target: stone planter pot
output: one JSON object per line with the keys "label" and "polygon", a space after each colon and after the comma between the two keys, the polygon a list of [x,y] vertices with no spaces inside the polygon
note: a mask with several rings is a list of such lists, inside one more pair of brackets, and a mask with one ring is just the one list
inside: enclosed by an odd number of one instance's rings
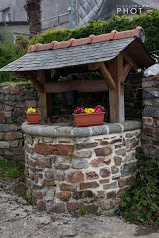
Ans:
{"label": "stone planter pot", "polygon": [[41,113],[39,112],[35,112],[37,113],[28,113],[26,114],[27,120],[29,124],[39,124],[40,122]]}
{"label": "stone planter pot", "polygon": [[82,114],[77,114],[73,113],[74,118],[74,122],[75,126],[80,127],[87,126],[100,125],[104,124],[104,116],[105,112],[101,112],[99,113]]}

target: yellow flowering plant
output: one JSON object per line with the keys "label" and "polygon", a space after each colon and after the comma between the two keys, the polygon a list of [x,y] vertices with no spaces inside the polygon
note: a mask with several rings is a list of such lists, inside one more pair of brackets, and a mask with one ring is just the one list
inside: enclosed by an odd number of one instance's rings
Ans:
{"label": "yellow flowering plant", "polygon": [[84,110],[86,114],[94,113],[95,111],[95,109],[91,108],[85,108],[85,110]]}
{"label": "yellow flowering plant", "polygon": [[30,107],[27,109],[27,113],[34,113],[39,112],[35,109],[36,108]]}

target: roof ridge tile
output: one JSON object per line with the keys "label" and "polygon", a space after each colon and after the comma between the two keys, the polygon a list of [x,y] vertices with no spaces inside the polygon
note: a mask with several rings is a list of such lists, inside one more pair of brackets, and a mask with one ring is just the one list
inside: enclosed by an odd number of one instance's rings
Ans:
{"label": "roof ridge tile", "polygon": [[28,51],[29,52],[41,51],[66,48],[72,47],[89,44],[93,44],[95,43],[113,40],[116,40],[124,38],[136,37],[140,37],[141,35],[141,31],[144,32],[143,28],[139,26],[134,29],[125,31],[123,31],[119,32],[115,30],[113,30],[109,33],[99,35],[95,36],[96,35],[90,35],[89,37],[77,39],[72,38],[67,41],[63,41],[59,42],[57,41],[53,41],[50,43],[44,44],[38,43],[34,45],[29,46]]}

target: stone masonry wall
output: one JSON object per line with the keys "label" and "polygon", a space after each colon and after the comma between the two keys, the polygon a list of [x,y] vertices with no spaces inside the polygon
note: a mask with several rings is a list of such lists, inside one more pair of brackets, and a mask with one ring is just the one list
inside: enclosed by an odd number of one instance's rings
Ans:
{"label": "stone masonry wall", "polygon": [[158,155],[159,153],[159,103],[159,76],[154,76],[156,77],[145,78],[144,77],[142,81],[143,93],[143,124],[142,146],[144,153],[148,156],[153,157]]}
{"label": "stone masonry wall", "polygon": [[33,107],[37,107],[37,93],[36,89],[32,86],[32,84],[19,85],[14,83],[9,83],[5,86],[0,87],[0,157],[11,158],[15,160],[19,160],[24,161],[24,152],[23,147],[24,143],[23,132],[21,129],[21,125],[26,119],[26,109],[31,106]]}
{"label": "stone masonry wall", "polygon": [[26,134],[25,143],[26,168],[25,171],[27,188],[28,188],[27,194],[31,198],[33,203],[37,205],[38,209],[43,210],[51,211],[59,213],[77,213],[81,211],[86,211],[90,213],[103,213],[107,210],[114,207],[118,204],[120,196],[126,187],[130,184],[136,165],[136,160],[135,155],[136,149],[140,144],[140,129],[136,129],[136,130],[124,132],[117,134],[99,135],[88,137],[55,137],[53,138]]}

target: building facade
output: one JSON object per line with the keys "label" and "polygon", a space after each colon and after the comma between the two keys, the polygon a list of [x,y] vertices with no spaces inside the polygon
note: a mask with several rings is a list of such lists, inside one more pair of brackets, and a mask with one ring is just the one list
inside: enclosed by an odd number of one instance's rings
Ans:
{"label": "building facade", "polygon": [[[128,15],[132,15],[135,13],[142,13],[144,8],[148,7],[148,9],[157,8],[159,9],[159,0],[154,0],[151,2],[148,0],[101,0],[42,0],[41,4],[42,14],[42,30],[45,31],[49,29],[69,28],[73,28],[84,25],[90,20],[93,19],[97,20],[100,19],[106,19],[110,18],[113,13],[121,15],[127,14]],[[16,34],[29,34],[29,25],[27,19],[27,15],[24,6],[27,0],[0,0],[0,29],[4,28],[4,25],[8,25],[8,30]]]}

